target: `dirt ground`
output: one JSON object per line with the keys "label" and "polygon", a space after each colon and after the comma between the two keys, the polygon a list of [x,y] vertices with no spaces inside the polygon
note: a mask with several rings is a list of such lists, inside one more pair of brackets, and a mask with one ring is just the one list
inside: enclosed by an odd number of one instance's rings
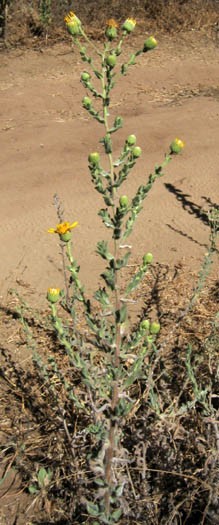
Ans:
{"label": "dirt ground", "polygon": [[[65,220],[79,222],[79,227],[74,230],[74,255],[81,267],[81,279],[90,294],[97,288],[103,266],[95,253],[96,243],[107,236],[97,212],[103,205],[99,194],[95,192],[91,183],[87,159],[89,151],[103,151],[99,141],[103,133],[100,125],[94,122],[80,104],[85,91],[79,80],[81,72],[87,69],[80,60],[79,53],[69,45],[60,43],[52,47],[31,50],[15,49],[0,53],[0,128],[1,138],[0,161],[1,170],[0,287],[0,302],[3,307],[8,302],[8,290],[13,287],[29,300],[30,304],[46,308],[46,292],[49,287],[63,287],[63,276],[57,236],[50,235],[45,231],[58,223],[53,197],[57,192],[65,210]],[[186,144],[182,154],[175,157],[165,171],[166,175],[156,183],[146,200],[131,239],[133,250],[132,263],[149,251],[153,253],[155,262],[172,265],[181,263],[194,272],[199,270],[209,240],[209,229],[205,212],[213,205],[218,206],[219,194],[219,125],[219,49],[215,41],[191,32],[174,37],[163,36],[156,50],[140,57],[136,66],[128,71],[115,88],[112,99],[112,117],[119,115],[124,116],[124,127],[114,137],[115,155],[119,153],[127,136],[134,132],[143,153],[122,191],[131,197],[169,150],[169,145],[175,137],[180,137]],[[12,525],[15,521],[12,499],[6,495],[0,523]],[[141,39],[133,37],[125,50],[126,55],[141,44]],[[218,263],[216,256],[211,277],[218,279]],[[27,505],[28,495],[23,495],[22,508]],[[19,481],[15,480],[14,490],[19,492]],[[24,524],[25,517],[15,523]]]}
{"label": "dirt ground", "polygon": [[[98,141],[103,133],[100,125],[93,120],[81,106],[84,89],[80,82],[80,74],[86,67],[81,63],[78,51],[67,45],[58,44],[54,47],[35,50],[14,50],[1,54],[0,76],[1,82],[0,116],[1,146],[0,156],[1,170],[1,223],[5,225],[0,230],[1,256],[0,264],[1,300],[5,300],[9,287],[30,286],[33,291],[32,302],[44,305],[46,291],[49,286],[63,287],[63,283],[57,238],[46,233],[47,229],[57,224],[56,211],[52,203],[54,193],[58,194],[64,206],[66,220],[79,222],[80,227],[74,230],[74,254],[81,267],[81,279],[91,292],[96,287],[102,263],[95,254],[96,243],[107,234],[96,212],[103,206],[100,196],[94,190],[90,180],[87,158],[90,151],[103,151]],[[211,204],[218,204],[219,152],[218,148],[219,130],[218,126],[219,110],[219,71],[218,67],[219,49],[214,42],[204,37],[200,38],[191,32],[176,38],[164,37],[155,51],[140,57],[136,66],[128,71],[127,78],[123,77],[114,91],[112,101],[112,114],[124,116],[124,127],[114,138],[115,154],[119,152],[125,138],[131,133],[135,133],[143,153],[126,185],[122,191],[131,196],[140,184],[146,180],[154,165],[161,162],[175,136],[182,138],[186,145],[182,155],[175,158],[167,168],[165,177],[158,181],[149,195],[131,239],[134,257],[152,251],[155,261],[173,263],[183,261],[194,269],[198,269],[208,242],[209,231],[204,213]],[[134,50],[142,42],[134,38],[131,42]]]}

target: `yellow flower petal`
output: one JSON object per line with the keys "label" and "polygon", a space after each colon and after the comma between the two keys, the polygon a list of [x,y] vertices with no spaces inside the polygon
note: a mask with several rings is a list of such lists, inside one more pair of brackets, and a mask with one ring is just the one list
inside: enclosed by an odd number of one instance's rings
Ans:
{"label": "yellow flower petal", "polygon": [[70,223],[67,221],[64,222],[57,225],[56,226],[56,232],[61,235],[61,234],[65,234],[68,230],[69,232],[70,227]]}
{"label": "yellow flower petal", "polygon": [[47,292],[47,300],[52,304],[54,304],[59,300],[60,296],[60,288],[49,288]]}
{"label": "yellow flower petal", "polygon": [[123,31],[124,31],[128,34],[130,34],[134,29],[136,24],[136,20],[132,18],[127,18],[123,24],[122,27]]}
{"label": "yellow flower petal", "polygon": [[78,23],[80,22],[76,15],[71,10],[66,17],[65,16],[64,20],[68,26],[68,24],[73,24]]}
{"label": "yellow flower petal", "polygon": [[68,32],[73,36],[76,37],[81,33],[81,22],[79,18],[71,11],[70,11],[68,15],[64,18],[64,20],[66,24]]}
{"label": "yellow flower petal", "polygon": [[175,141],[179,147],[180,146],[182,149],[185,145],[185,144],[181,139],[177,138],[176,137]]}
{"label": "yellow flower petal", "polygon": [[107,26],[112,27],[118,27],[118,23],[112,18],[110,19],[106,22],[106,24]]}
{"label": "yellow flower petal", "polygon": [[53,295],[58,295],[60,292],[60,288],[49,288],[48,290],[48,294],[49,293]]}
{"label": "yellow flower petal", "polygon": [[76,220],[70,227],[69,229],[72,229],[76,227],[77,225],[78,227],[78,223]]}
{"label": "yellow flower petal", "polygon": [[129,22],[131,22],[135,27],[136,23],[136,19],[134,19],[130,17],[129,19],[129,17],[125,20]]}
{"label": "yellow flower petal", "polygon": [[50,228],[50,229],[46,231],[49,233],[56,233],[60,235],[63,235],[70,231],[71,229],[75,228],[78,224],[78,222],[76,221],[71,225],[68,221],[64,221],[64,222],[57,225],[55,229],[54,228]]}

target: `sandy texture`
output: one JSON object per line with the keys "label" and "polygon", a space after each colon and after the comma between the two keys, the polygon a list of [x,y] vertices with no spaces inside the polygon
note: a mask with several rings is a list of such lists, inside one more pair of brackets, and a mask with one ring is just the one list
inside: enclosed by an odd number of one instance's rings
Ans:
{"label": "sandy texture", "polygon": [[[74,230],[74,254],[81,267],[81,278],[91,293],[98,285],[102,262],[95,254],[96,242],[109,236],[96,213],[103,205],[100,195],[95,192],[91,183],[87,159],[89,152],[97,150],[102,154],[102,147],[98,142],[104,131],[81,106],[84,89],[80,82],[80,73],[85,69],[77,50],[71,50],[70,46],[59,44],[52,48],[35,51],[31,50],[14,50],[1,54],[0,71],[0,122],[1,144],[0,156],[1,174],[1,226],[0,233],[1,255],[0,263],[1,301],[4,301],[9,287],[30,286],[33,293],[32,301],[44,305],[46,289],[51,286],[63,287],[63,276],[57,236],[47,234],[46,229],[55,226],[58,222],[55,208],[52,203],[54,193],[58,193],[64,207],[66,220],[79,222],[80,227]],[[145,202],[145,206],[130,241],[133,247],[133,260],[149,250],[160,263],[175,263],[183,261],[194,269],[198,269],[208,242],[209,230],[204,212],[212,204],[218,204],[219,148],[219,74],[218,61],[219,49],[210,41],[193,39],[189,49],[185,37],[179,40],[165,38],[154,52],[141,56],[136,67],[129,70],[126,78],[122,77],[112,95],[112,117],[119,115],[124,116],[124,128],[114,136],[115,154],[118,154],[127,135],[134,132],[144,153],[123,188],[122,193],[132,196],[140,184],[146,181],[155,164],[162,162],[164,155],[175,136],[180,137],[187,144],[183,154],[175,158],[166,169],[166,176],[156,183]],[[141,43],[133,39],[133,50]]]}

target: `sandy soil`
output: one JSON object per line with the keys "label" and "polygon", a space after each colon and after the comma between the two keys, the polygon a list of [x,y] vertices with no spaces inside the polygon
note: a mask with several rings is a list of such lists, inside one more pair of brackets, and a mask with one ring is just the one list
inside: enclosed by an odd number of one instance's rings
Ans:
{"label": "sandy soil", "polygon": [[[1,248],[0,271],[0,300],[4,302],[10,287],[22,288],[29,287],[32,303],[46,304],[45,293],[49,286],[64,286],[57,237],[46,233],[47,229],[57,224],[56,210],[52,203],[54,194],[58,193],[64,207],[66,220],[79,222],[80,227],[74,230],[74,254],[81,266],[81,278],[90,292],[96,288],[103,262],[95,255],[96,242],[108,235],[96,212],[103,206],[100,195],[95,192],[91,183],[87,160],[88,152],[98,150],[101,154],[103,148],[98,142],[103,133],[101,126],[90,118],[80,104],[85,91],[79,81],[81,72],[85,69],[77,50],[71,50],[71,46],[59,44],[52,48],[35,50],[14,50],[1,54],[0,69],[0,121],[1,143],[0,157],[1,173],[1,219],[0,240]],[[171,263],[184,262],[194,269],[198,269],[208,242],[209,232],[204,213],[212,203],[218,204],[219,142],[219,75],[218,60],[219,50],[211,40],[200,39],[191,33],[191,44],[188,48],[188,35],[175,39],[165,38],[154,52],[141,56],[136,67],[129,70],[126,78],[122,77],[112,95],[112,117],[119,115],[124,116],[124,128],[114,136],[115,154],[119,152],[125,138],[131,133],[135,133],[143,154],[122,191],[131,196],[142,182],[146,181],[155,164],[161,162],[171,142],[177,136],[187,143],[183,154],[175,158],[167,168],[165,177],[156,183],[148,197],[131,239],[134,259],[148,251],[152,252],[156,262]],[[139,45],[139,41],[133,39],[133,48]]]}

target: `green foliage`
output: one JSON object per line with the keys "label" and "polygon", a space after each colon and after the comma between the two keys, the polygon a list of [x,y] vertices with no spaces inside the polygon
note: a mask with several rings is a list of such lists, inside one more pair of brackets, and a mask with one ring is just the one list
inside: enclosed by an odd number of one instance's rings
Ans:
{"label": "green foliage", "polygon": [[51,22],[51,0],[41,0],[40,3],[39,11],[40,13],[40,19],[45,26],[48,27]]}
{"label": "green foliage", "polygon": [[39,493],[39,491],[46,488],[49,484],[52,478],[53,473],[49,467],[47,470],[44,468],[40,468],[38,473],[37,476],[36,482],[33,484],[29,485],[28,489],[30,493],[31,494],[35,494]]}

